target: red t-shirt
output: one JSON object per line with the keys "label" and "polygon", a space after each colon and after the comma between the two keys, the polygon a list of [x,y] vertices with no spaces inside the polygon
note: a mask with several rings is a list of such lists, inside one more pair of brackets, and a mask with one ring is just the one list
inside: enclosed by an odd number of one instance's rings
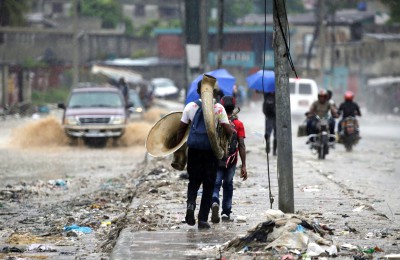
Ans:
{"label": "red t-shirt", "polygon": [[237,132],[237,136],[240,137],[245,138],[245,131],[243,123],[238,119],[234,120],[233,121],[233,122],[235,126],[235,128]]}

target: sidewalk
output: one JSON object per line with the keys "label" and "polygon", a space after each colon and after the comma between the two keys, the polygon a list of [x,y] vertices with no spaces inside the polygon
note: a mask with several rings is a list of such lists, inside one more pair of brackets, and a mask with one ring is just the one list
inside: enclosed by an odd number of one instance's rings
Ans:
{"label": "sidewalk", "polygon": [[[145,185],[140,185],[127,217],[132,221],[138,221],[144,225],[139,230],[130,227],[122,231],[112,253],[111,259],[220,259],[224,256],[228,259],[242,259],[247,256],[253,260],[251,252],[231,254],[219,251],[220,246],[239,235],[245,235],[247,231],[262,222],[266,221],[265,213],[270,207],[265,146],[263,139],[263,119],[250,108],[243,109],[239,116],[245,123],[247,137],[246,139],[248,174],[248,180],[242,181],[237,174],[234,180],[233,214],[234,222],[213,224],[211,230],[199,231],[196,226],[191,227],[183,222],[185,212],[187,180],[179,178],[180,172],[174,171],[169,165],[172,158],[149,158],[146,169],[159,169],[165,167],[159,174],[149,174],[141,181]],[[318,219],[319,222],[335,228],[334,234],[331,238],[338,247],[345,244],[368,248],[378,247],[386,252],[381,253],[374,252],[373,258],[381,257],[390,253],[400,253],[399,247],[395,233],[399,234],[399,228],[391,226],[391,222],[374,209],[369,207],[357,198],[353,193],[336,183],[330,172],[326,171],[323,161],[318,161],[315,156],[311,156],[302,140],[293,138],[293,146],[304,146],[303,150],[299,150],[293,154],[293,175],[295,206],[295,213],[310,219]],[[278,189],[276,168],[277,162],[275,157],[270,156],[270,167],[271,191],[274,197],[273,209],[278,209]],[[339,259],[353,259],[354,252],[343,250],[339,252]],[[159,219],[156,225],[152,224],[149,219]],[[297,129],[292,129],[293,137]],[[158,216],[160,211],[163,216]]]}

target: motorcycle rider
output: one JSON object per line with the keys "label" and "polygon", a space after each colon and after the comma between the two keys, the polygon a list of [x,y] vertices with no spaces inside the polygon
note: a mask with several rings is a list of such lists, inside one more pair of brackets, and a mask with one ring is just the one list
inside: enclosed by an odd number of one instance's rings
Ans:
{"label": "motorcycle rider", "polygon": [[[318,100],[313,103],[310,108],[309,112],[306,113],[307,119],[307,135],[314,134],[317,132],[316,126],[318,121],[317,116],[320,118],[328,117],[330,112],[332,116],[328,118],[328,121],[330,130],[330,134],[334,135],[335,123],[334,118],[337,118],[337,112],[335,106],[330,103],[328,94],[325,89],[320,89],[318,92]],[[308,140],[307,145],[308,143],[313,140]],[[329,140],[332,141],[334,140]]]}
{"label": "motorcycle rider", "polygon": [[[347,117],[352,117],[361,116],[361,114],[359,106],[356,102],[353,101],[354,97],[354,93],[351,91],[346,91],[344,95],[344,102],[340,104],[338,111],[338,115],[342,115],[342,119],[339,121],[338,126],[338,131],[340,135],[342,135],[341,130],[342,132],[342,124],[343,120]],[[356,130],[358,134],[359,132],[358,123],[356,119]]]}

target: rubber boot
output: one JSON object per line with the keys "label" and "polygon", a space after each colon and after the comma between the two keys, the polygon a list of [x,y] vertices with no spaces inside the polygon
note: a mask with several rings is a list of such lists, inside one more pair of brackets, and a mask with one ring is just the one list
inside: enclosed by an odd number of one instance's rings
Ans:
{"label": "rubber boot", "polygon": [[278,140],[274,139],[273,144],[273,155],[275,156],[278,154],[276,153],[277,147],[277,141]]}
{"label": "rubber boot", "polygon": [[187,206],[187,207],[185,219],[186,223],[191,226],[195,225],[196,221],[195,220],[194,213],[196,205],[195,203],[189,203],[188,201]]}

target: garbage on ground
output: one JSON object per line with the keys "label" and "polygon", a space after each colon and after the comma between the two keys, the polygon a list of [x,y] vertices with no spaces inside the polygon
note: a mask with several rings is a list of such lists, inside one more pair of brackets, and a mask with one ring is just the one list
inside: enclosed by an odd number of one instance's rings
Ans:
{"label": "garbage on ground", "polygon": [[61,179],[56,179],[58,180],[49,180],[48,183],[54,186],[64,187],[67,184],[65,180]]}
{"label": "garbage on ground", "polygon": [[313,186],[309,186],[301,188],[300,191],[305,192],[319,192],[320,190],[319,186],[317,185]]}
{"label": "garbage on ground", "polygon": [[57,252],[57,250],[47,245],[39,244],[31,244],[27,249],[27,251],[44,252]]}
{"label": "garbage on ground", "polygon": [[365,239],[376,238],[386,238],[389,234],[389,233],[388,229],[384,228],[386,229],[378,230],[372,230],[367,233],[365,237]]}
{"label": "garbage on ground", "polygon": [[311,257],[315,257],[323,255],[336,256],[338,253],[337,247],[334,245],[329,246],[319,245],[315,243],[309,243],[307,249],[306,254]]}
{"label": "garbage on ground", "polygon": [[281,211],[273,210],[266,211],[266,220],[247,232],[247,235],[236,238],[229,242],[225,249],[228,251],[233,250],[238,252],[244,248],[249,248],[249,251],[272,251],[281,254],[286,254],[297,250],[302,253],[308,252],[306,254],[313,257],[322,255],[329,256],[333,256],[337,255],[337,247],[329,237],[327,237],[328,232],[323,230],[317,221],[312,222],[301,216],[293,214],[285,214]]}
{"label": "garbage on ground", "polygon": [[88,227],[83,227],[76,225],[72,225],[70,226],[66,226],[62,229],[65,231],[76,231],[81,232],[87,234],[87,233],[91,233],[92,231],[92,229]]}
{"label": "garbage on ground", "polygon": [[9,247],[7,246],[3,248],[0,252],[3,253],[11,253],[9,252],[16,253],[20,253],[24,252],[24,250],[17,247]]}
{"label": "garbage on ground", "polygon": [[342,244],[340,248],[345,250],[352,251],[358,251],[358,247],[354,245],[350,244]]}
{"label": "garbage on ground", "polygon": [[384,259],[386,259],[399,260],[400,258],[400,254],[388,254],[390,255],[386,255],[382,258]]}

